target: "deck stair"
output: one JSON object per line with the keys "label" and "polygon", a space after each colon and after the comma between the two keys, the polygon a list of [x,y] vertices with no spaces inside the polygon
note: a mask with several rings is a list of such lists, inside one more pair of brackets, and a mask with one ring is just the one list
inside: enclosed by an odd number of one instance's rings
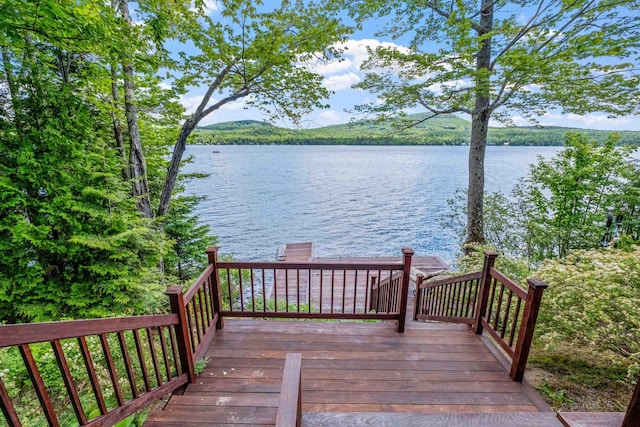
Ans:
{"label": "deck stair", "polygon": [[425,414],[403,413],[303,413],[302,427],[324,427],[328,426],[337,427],[363,427],[367,426],[388,427],[414,427],[418,426],[441,427],[466,427],[470,426],[479,427],[563,427],[552,411],[543,413],[443,413]]}

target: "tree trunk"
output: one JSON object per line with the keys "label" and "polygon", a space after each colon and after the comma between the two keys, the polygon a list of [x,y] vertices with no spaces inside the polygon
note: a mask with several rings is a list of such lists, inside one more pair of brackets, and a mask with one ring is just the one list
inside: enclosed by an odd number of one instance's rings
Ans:
{"label": "tree trunk", "polygon": [[200,118],[194,115],[185,121],[173,150],[172,157],[168,168],[164,186],[161,196],[157,212],[157,217],[162,217],[168,212],[173,190],[179,171],[182,156],[186,148],[186,140],[195,128]]}
{"label": "tree trunk", "polygon": [[111,113],[114,136],[116,147],[120,156],[123,167],[123,176],[127,181],[131,180],[131,176],[127,153],[126,151],[122,129],[123,129],[122,123],[115,112],[119,107],[120,100],[119,95],[117,81],[117,75],[115,65],[110,66],[111,79],[112,101],[112,109]]}
{"label": "tree trunk", "polygon": [[[477,243],[484,244],[483,212],[484,192],[484,161],[486,148],[488,127],[491,115],[490,92],[491,37],[483,38],[481,46],[476,58],[476,82],[475,90],[476,102],[472,117],[472,126],[468,166],[469,175],[467,209],[467,234],[465,243]],[[493,0],[482,0],[480,24],[477,37],[484,37],[492,30],[493,20]]]}
{"label": "tree trunk", "polygon": [[[132,193],[136,200],[138,208],[145,218],[151,218],[152,216],[149,195],[149,190],[147,178],[146,162],[142,148],[138,124],[137,109],[135,95],[134,72],[133,65],[126,60],[123,66],[125,94],[124,92],[125,109],[130,143],[130,171],[132,182]],[[127,23],[131,26],[131,19],[128,6],[128,0],[120,0],[120,10],[123,17]]]}

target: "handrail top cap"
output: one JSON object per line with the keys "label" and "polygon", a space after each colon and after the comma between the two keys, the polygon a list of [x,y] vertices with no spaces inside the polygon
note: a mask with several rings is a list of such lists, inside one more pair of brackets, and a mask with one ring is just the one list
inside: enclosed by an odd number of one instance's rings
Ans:
{"label": "handrail top cap", "polygon": [[183,292],[183,286],[179,285],[173,285],[169,287],[168,287],[166,291],[164,292],[166,296],[167,295],[175,295],[179,294]]}
{"label": "handrail top cap", "polygon": [[410,248],[403,248],[402,251],[403,254],[406,255],[413,255],[414,253],[414,251]]}
{"label": "handrail top cap", "polygon": [[206,249],[206,253],[209,253],[218,252],[218,249],[220,249],[216,246],[212,247],[207,247]]}
{"label": "handrail top cap", "polygon": [[543,289],[548,288],[549,285],[543,281],[538,279],[528,278],[527,281],[528,285],[532,288],[537,289]]}
{"label": "handrail top cap", "polygon": [[490,257],[497,257],[498,255],[499,254],[495,251],[491,250],[485,250],[484,253],[485,256]]}

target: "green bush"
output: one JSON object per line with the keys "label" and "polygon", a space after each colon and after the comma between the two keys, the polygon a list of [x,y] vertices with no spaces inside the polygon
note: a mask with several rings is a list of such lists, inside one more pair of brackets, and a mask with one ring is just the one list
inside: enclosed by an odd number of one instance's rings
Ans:
{"label": "green bush", "polygon": [[[546,260],[535,273],[536,277],[550,284],[544,295],[536,331],[538,335],[535,342],[540,351],[552,353],[567,347],[589,350],[589,357],[597,363],[608,364],[613,363],[627,366],[630,381],[640,370],[640,246],[632,246],[627,249],[610,248],[572,251],[563,259]],[[574,357],[581,357],[579,352]]]}

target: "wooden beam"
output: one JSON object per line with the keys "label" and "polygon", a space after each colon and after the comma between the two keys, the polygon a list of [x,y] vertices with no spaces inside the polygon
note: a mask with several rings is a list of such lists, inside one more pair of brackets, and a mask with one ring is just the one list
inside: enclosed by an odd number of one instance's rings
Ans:
{"label": "wooden beam", "polygon": [[276,427],[300,427],[302,414],[301,403],[301,353],[288,353],[286,356],[282,384],[276,420]]}

